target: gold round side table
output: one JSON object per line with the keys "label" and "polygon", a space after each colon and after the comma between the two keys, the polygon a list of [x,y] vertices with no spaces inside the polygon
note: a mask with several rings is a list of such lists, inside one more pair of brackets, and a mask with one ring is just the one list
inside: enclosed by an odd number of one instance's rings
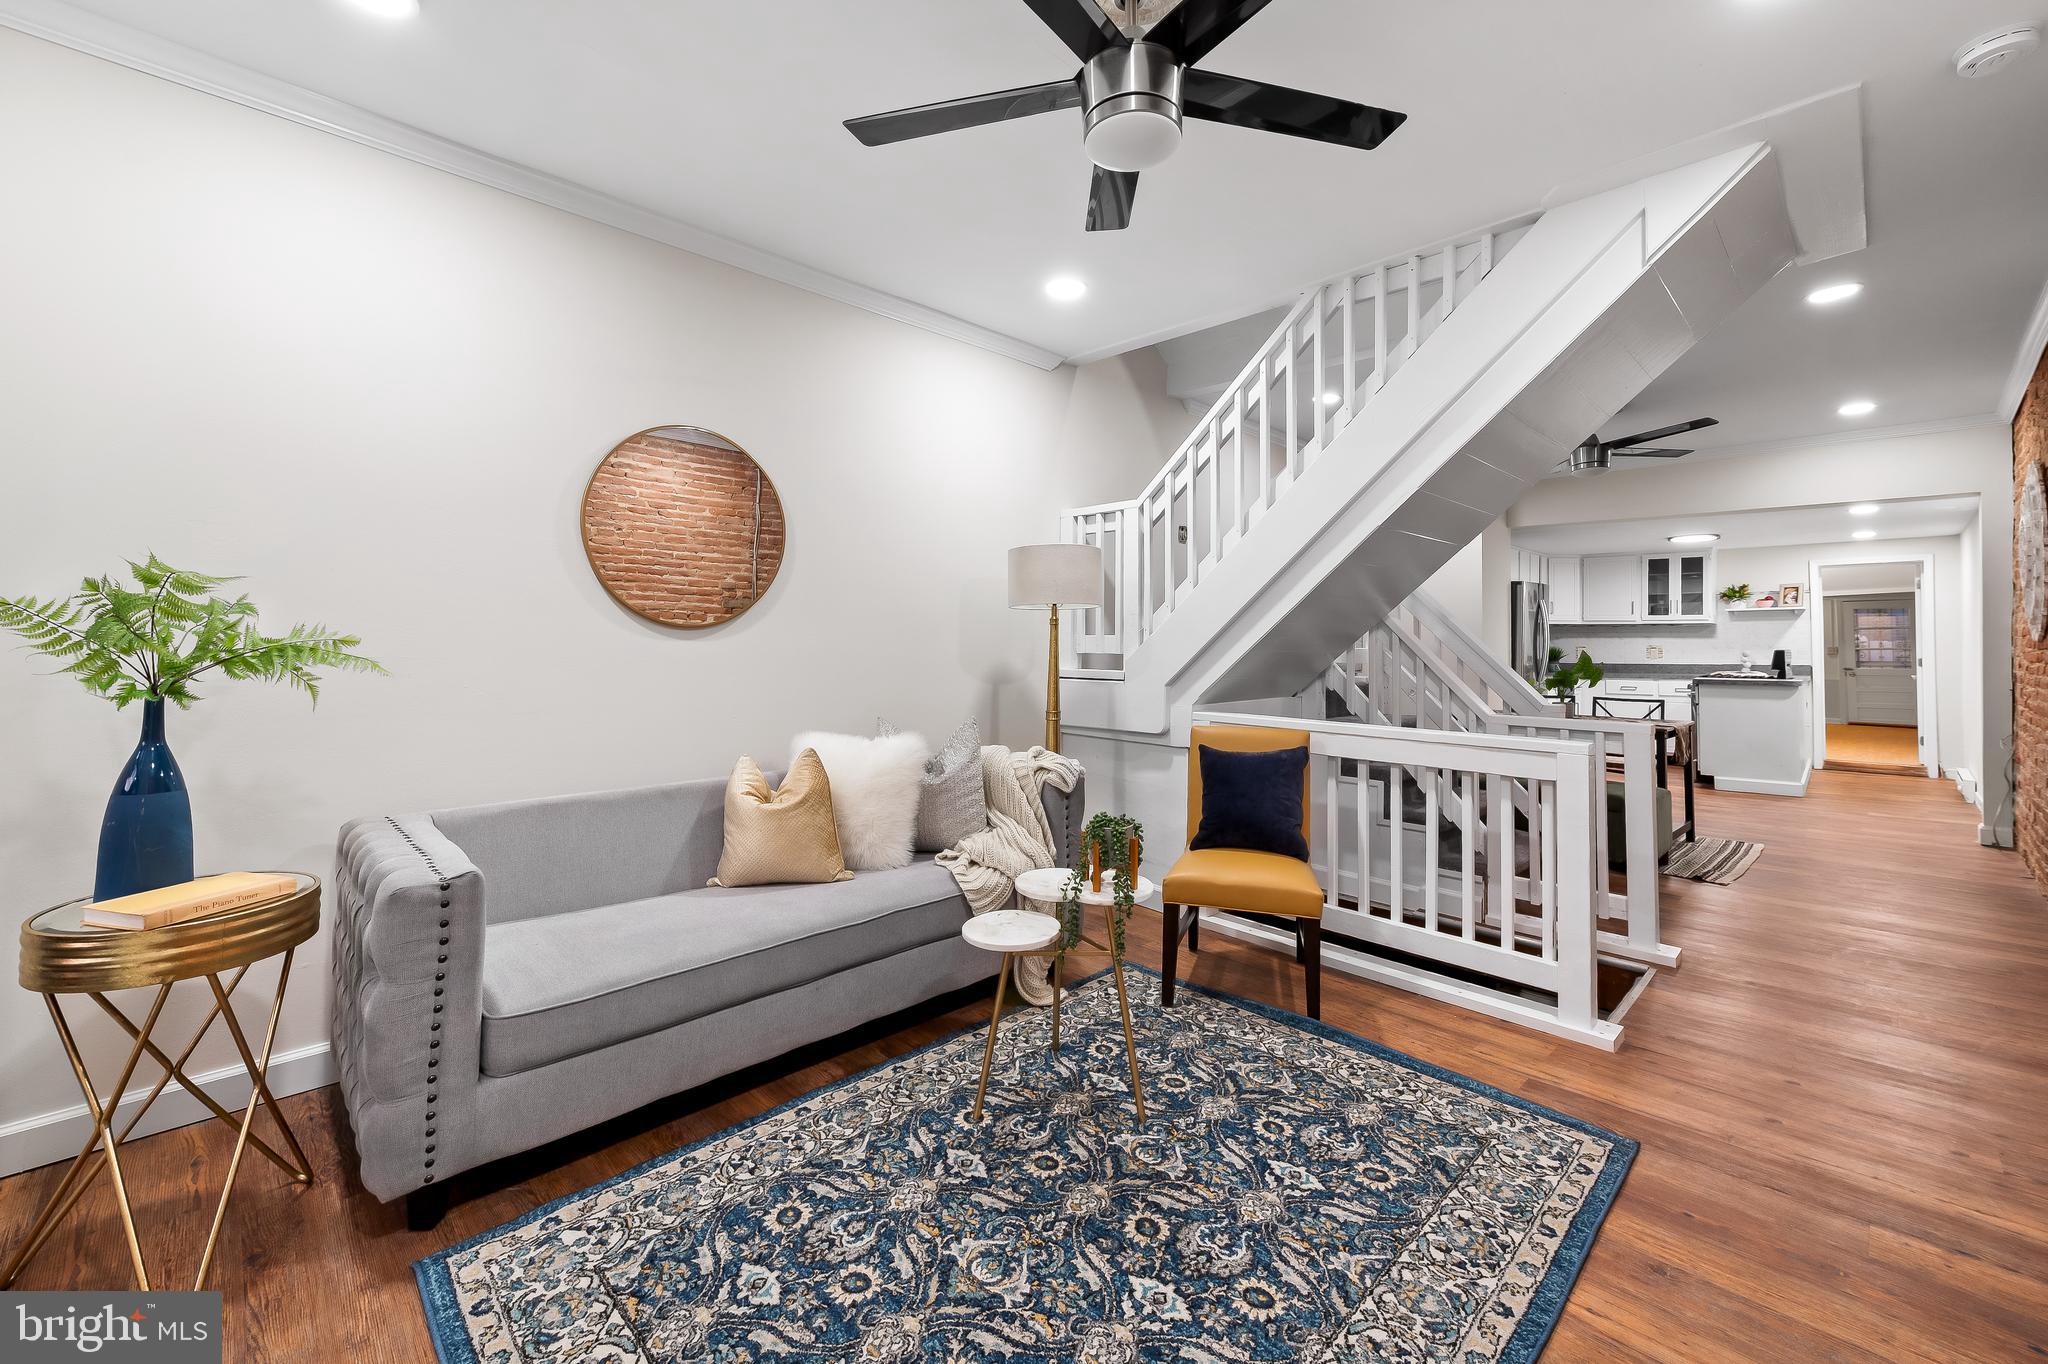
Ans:
{"label": "gold round side table", "polygon": [[[297,888],[286,896],[153,929],[129,931],[86,926],[80,917],[89,900],[70,901],[32,916],[21,925],[19,979],[23,988],[42,994],[93,1121],[93,1131],[0,1274],[0,1290],[10,1286],[104,1166],[110,1173],[138,1289],[148,1291],[150,1284],[120,1164],[119,1147],[173,1078],[219,1120],[237,1129],[237,1139],[193,1286],[204,1286],[244,1151],[252,1145],[302,1185],[311,1182],[311,1166],[267,1086],[267,1072],[295,948],[316,933],[320,917],[320,881],[311,875],[296,874]],[[58,996],[82,994],[93,1000],[133,1041],[117,1078],[102,1095],[90,1077]],[[224,1020],[253,1088],[239,1119],[204,1091],[183,1068],[217,1018]],[[197,1031],[173,1059],[152,1038],[173,984],[203,977],[214,999]],[[281,953],[283,959],[259,1054],[253,1051],[228,1000],[254,964]],[[145,1053],[165,1070],[117,1134],[113,1125],[122,1095]],[[155,987],[145,1018],[138,1026],[106,997],[107,991]],[[266,1105],[293,1161],[251,1133],[257,1107]]]}

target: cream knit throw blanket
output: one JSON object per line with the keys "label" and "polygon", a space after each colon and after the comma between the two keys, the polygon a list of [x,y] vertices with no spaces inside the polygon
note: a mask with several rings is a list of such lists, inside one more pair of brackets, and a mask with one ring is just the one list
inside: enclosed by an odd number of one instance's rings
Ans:
{"label": "cream knit throw blanket", "polygon": [[[984,746],[980,752],[989,823],[983,831],[963,838],[956,847],[938,853],[935,860],[952,874],[975,915],[1004,908],[1010,905],[1015,877],[1026,870],[1056,866],[1058,854],[1052,830],[1041,800],[1042,787],[1049,783],[1061,792],[1071,792],[1083,772],[1079,763],[1037,745],[1022,754],[1000,746]],[[1050,962],[1042,957],[1019,960],[1017,988],[1029,1003],[1043,1005],[1051,1003]]]}

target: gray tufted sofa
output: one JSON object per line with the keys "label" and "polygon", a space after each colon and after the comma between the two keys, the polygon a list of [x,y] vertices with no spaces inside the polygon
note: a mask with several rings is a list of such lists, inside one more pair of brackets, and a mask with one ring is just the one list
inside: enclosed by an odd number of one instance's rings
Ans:
{"label": "gray tufted sofa", "polygon": [[[928,859],[835,884],[709,889],[722,843],[724,780],[713,780],[353,821],[340,831],[334,892],[334,1041],[364,1186],[385,1201],[405,1195],[416,1227],[438,1219],[450,1175],[544,1143],[744,1067],[994,975],[994,960],[963,943],[958,931],[970,912],[948,872]],[[1070,862],[1082,822],[1083,789],[1065,795],[1046,787],[1045,803],[1062,861]]]}

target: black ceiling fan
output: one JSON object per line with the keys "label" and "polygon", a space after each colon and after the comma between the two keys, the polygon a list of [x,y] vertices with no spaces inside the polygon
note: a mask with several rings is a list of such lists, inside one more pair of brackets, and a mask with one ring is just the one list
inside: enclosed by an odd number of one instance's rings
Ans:
{"label": "black ceiling fan", "polygon": [[845,125],[863,144],[874,146],[1076,107],[1084,109],[1084,145],[1095,167],[1086,220],[1087,231],[1120,230],[1129,224],[1139,172],[1164,162],[1179,145],[1183,115],[1368,150],[1375,148],[1405,122],[1406,114],[1260,82],[1194,69],[1193,65],[1262,10],[1271,0],[1184,0],[1135,40],[1117,28],[1095,0],[1023,0],[1085,65],[1069,79],[847,120]]}
{"label": "black ceiling fan", "polygon": [[1646,443],[1717,425],[1717,418],[1700,418],[1608,441],[1601,441],[1597,435],[1590,436],[1573,451],[1564,465],[1575,475],[1599,474],[1608,471],[1613,457],[1673,459],[1693,453],[1692,448],[1638,448]]}

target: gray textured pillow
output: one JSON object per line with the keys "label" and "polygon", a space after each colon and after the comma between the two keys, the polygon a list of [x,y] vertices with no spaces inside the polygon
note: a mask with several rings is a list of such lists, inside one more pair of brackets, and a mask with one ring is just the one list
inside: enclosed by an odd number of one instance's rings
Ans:
{"label": "gray textured pillow", "polygon": [[[988,824],[980,758],[981,744],[978,721],[970,716],[924,766],[913,844],[918,853],[934,853],[952,848],[968,835],[981,832]],[[877,723],[877,734],[884,737],[899,732],[887,720]]]}

